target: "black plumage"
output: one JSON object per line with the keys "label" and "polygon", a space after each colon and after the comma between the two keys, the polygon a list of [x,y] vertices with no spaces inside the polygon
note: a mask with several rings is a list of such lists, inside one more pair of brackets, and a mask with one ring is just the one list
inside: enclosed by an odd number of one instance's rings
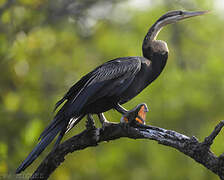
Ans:
{"label": "black plumage", "polygon": [[193,12],[173,11],[167,13],[158,19],[154,25],[149,30],[143,42],[142,48],[144,57],[126,57],[114,59],[103,64],[80,79],[77,83],[72,86],[62,99],[57,102],[55,108],[56,109],[63,103],[64,103],[61,108],[56,114],[52,122],[47,127],[40,136],[40,141],[29,155],[19,167],[15,173],[19,173],[32,163],[53,139],[58,133],[59,135],[56,145],[59,143],[65,132],[67,132],[81,120],[86,114],[98,114],[102,121],[103,114],[102,113],[111,109],[115,109],[123,114],[128,113],[125,109],[120,106],[120,105],[125,103],[140,93],[141,91],[158,77],[164,68],[166,64],[168,56],[168,49],[166,43],[156,39],[157,36],[162,27],[168,24],[173,23],[179,20],[205,13],[206,12]]}

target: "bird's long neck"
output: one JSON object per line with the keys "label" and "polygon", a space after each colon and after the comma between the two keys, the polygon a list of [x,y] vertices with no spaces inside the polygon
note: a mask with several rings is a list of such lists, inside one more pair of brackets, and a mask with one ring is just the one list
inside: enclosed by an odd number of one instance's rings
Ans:
{"label": "bird's long neck", "polygon": [[166,64],[168,57],[168,48],[166,42],[159,40],[156,39],[158,35],[164,24],[162,24],[157,21],[149,30],[146,35],[144,39],[142,47],[143,55],[143,56],[151,62],[151,70],[150,68],[146,68],[146,71],[150,74],[146,79],[146,83],[149,84],[157,78],[163,70]]}
{"label": "bird's long neck", "polygon": [[164,41],[158,40],[156,39],[158,35],[162,28],[165,24],[160,22],[161,21],[157,21],[149,30],[146,35],[144,39],[142,47],[143,55],[144,57],[153,61],[153,54],[157,53],[162,54],[168,53],[169,50],[168,49],[167,45]]}

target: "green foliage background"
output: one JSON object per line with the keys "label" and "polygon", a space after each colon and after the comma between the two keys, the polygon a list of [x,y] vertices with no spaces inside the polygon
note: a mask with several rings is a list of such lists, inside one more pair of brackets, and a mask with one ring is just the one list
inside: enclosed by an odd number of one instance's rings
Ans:
{"label": "green foliage background", "polygon": [[[117,57],[141,55],[141,43],[148,29],[157,18],[169,10],[177,9],[194,10],[213,10],[210,14],[200,17],[190,19],[167,27],[160,33],[159,38],[167,42],[170,50],[168,64],[160,77],[137,97],[125,105],[126,108],[132,108],[137,104],[144,102],[151,108],[147,118],[147,123],[165,128],[172,129],[190,136],[194,135],[201,140],[212,131],[213,127],[224,117],[224,67],[224,42],[223,15],[218,10],[216,2],[212,0],[152,1],[102,1],[75,1],[84,7],[79,15],[77,9],[69,14],[63,13],[54,15],[54,10],[60,9],[63,1],[29,0],[12,1],[9,7],[0,8],[0,177],[8,179],[15,179],[14,171],[35,145],[40,134],[53,117],[52,111],[55,103],[80,77],[104,62]],[[67,156],[65,161],[53,174],[50,179],[63,180],[75,179],[120,180],[151,179],[160,180],[164,179],[177,180],[214,180],[219,178],[189,158],[173,149],[159,145],[153,141],[122,139],[108,143],[104,143],[97,147],[87,149]],[[224,151],[224,133],[220,133],[211,149],[219,156]],[[50,146],[24,173],[25,178],[32,173],[51,148]],[[105,114],[110,121],[119,121],[121,115],[113,110]],[[85,128],[84,121],[63,138],[65,139],[78,133]],[[0,6],[5,6],[6,0],[0,0]]]}

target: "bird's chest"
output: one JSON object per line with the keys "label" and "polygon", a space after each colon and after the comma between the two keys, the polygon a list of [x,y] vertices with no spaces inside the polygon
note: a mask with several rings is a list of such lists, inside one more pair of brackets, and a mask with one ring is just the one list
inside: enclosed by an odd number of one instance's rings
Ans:
{"label": "bird's chest", "polygon": [[142,63],[141,69],[134,79],[133,81],[127,89],[121,94],[120,99],[121,103],[124,103],[128,101],[137,95],[145,88],[150,84],[160,75],[164,68],[166,64],[168,55],[160,56],[159,55],[153,58],[158,61],[149,61],[149,60]]}
{"label": "bird's chest", "polygon": [[147,76],[146,67],[142,67],[139,73],[137,74],[136,75],[129,87],[120,95],[120,99],[121,103],[124,103],[128,101],[140,93],[148,84]]}

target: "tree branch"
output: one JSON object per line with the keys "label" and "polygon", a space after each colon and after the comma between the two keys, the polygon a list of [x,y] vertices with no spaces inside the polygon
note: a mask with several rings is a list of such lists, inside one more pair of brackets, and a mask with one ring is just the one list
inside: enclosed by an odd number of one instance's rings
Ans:
{"label": "tree branch", "polygon": [[172,147],[190,157],[211,171],[219,176],[221,180],[224,180],[224,153],[218,157],[210,150],[210,146],[212,145],[213,141],[222,129],[224,125],[224,121],[221,121],[215,128],[211,134],[202,142],[200,142],[194,137],[189,137],[174,131],[152,126],[133,123],[131,125],[126,123],[112,124],[104,128],[97,128],[93,125],[88,125],[86,130],[79,134],[74,136],[58,146],[56,149],[52,150],[39,166],[30,178],[31,179],[47,179],[54,170],[63,162],[66,155],[75,151],[84,149],[89,147],[96,146],[100,143],[104,141],[109,141],[121,138],[126,137],[133,139],[145,139],[157,141],[158,143],[163,145]]}

